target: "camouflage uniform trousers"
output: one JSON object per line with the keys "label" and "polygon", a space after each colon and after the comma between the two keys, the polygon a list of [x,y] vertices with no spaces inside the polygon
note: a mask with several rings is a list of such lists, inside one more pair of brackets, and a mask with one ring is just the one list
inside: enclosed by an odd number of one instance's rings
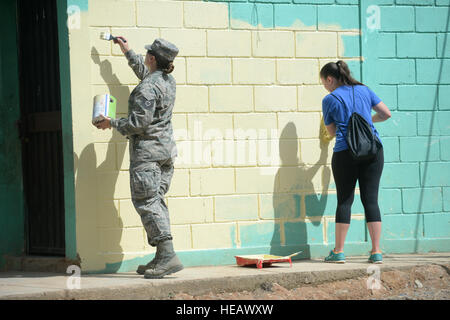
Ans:
{"label": "camouflage uniform trousers", "polygon": [[174,158],[170,158],[165,160],[144,162],[130,165],[130,183],[132,199],[133,204],[140,217],[147,234],[148,243],[152,246],[156,246],[159,242],[172,239],[170,228],[170,222],[168,209],[163,197],[169,189],[174,170]]}

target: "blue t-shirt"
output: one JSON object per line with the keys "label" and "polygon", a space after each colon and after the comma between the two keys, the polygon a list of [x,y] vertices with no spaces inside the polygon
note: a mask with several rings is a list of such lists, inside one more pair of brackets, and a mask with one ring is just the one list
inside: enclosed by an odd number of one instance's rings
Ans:
{"label": "blue t-shirt", "polygon": [[[348,146],[345,138],[348,122],[353,112],[359,113],[370,125],[374,131],[375,134],[381,142],[379,135],[373,124],[371,113],[372,107],[378,104],[381,100],[371,89],[366,86],[360,85],[354,85],[354,94],[355,102],[353,111],[353,95],[352,86],[345,85],[339,87],[332,92],[332,94],[338,97],[341,101],[340,101],[330,94],[324,97],[322,104],[322,109],[325,125],[336,124],[336,140],[334,148],[334,153],[348,149]],[[343,101],[344,105],[340,102]]]}

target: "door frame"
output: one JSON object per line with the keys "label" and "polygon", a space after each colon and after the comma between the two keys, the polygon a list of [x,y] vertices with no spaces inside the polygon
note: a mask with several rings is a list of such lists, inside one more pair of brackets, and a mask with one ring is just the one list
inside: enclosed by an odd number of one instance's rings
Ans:
{"label": "door frame", "polygon": [[0,3],[1,29],[5,31],[3,42],[8,43],[8,47],[0,45],[0,106],[8,108],[4,111],[2,128],[0,131],[0,152],[2,152],[2,158],[7,155],[7,159],[0,159],[1,164],[8,170],[8,175],[3,172],[0,175],[0,190],[2,193],[0,197],[0,223],[2,227],[2,231],[0,235],[0,269],[3,270],[8,255],[19,255],[23,254],[25,248],[24,207],[24,196],[23,191],[21,143],[17,129],[16,122],[20,117],[18,58],[17,51],[17,39],[16,28],[17,24],[16,15],[16,0],[2,0]]}
{"label": "door frame", "polygon": [[76,220],[75,197],[74,157],[73,148],[72,113],[71,97],[70,66],[69,33],[67,25],[68,16],[67,9],[67,0],[57,0],[58,40],[60,72],[61,113],[62,127],[63,157],[64,189],[65,217],[65,256],[69,259],[77,259],[76,236]]}

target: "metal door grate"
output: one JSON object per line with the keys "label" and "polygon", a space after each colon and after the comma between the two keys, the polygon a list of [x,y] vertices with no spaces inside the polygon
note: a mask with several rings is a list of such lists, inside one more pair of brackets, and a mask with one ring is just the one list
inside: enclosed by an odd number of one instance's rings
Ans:
{"label": "metal door grate", "polygon": [[26,204],[26,222],[27,254],[56,255],[64,255],[65,251],[64,198],[64,188],[61,122],[61,109],[59,67],[58,34],[56,0],[17,0],[20,97],[21,118],[20,123],[20,134],[22,142],[22,150],[24,185]]}

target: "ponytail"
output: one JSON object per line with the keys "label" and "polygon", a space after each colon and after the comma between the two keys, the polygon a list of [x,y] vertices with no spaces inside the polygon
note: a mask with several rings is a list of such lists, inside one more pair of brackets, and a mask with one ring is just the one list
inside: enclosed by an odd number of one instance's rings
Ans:
{"label": "ponytail", "polygon": [[345,61],[340,60],[336,62],[329,62],[321,69],[320,73],[320,77],[325,79],[329,76],[333,77],[344,85],[351,85],[349,86],[358,85],[364,85],[352,77],[350,69]]}

